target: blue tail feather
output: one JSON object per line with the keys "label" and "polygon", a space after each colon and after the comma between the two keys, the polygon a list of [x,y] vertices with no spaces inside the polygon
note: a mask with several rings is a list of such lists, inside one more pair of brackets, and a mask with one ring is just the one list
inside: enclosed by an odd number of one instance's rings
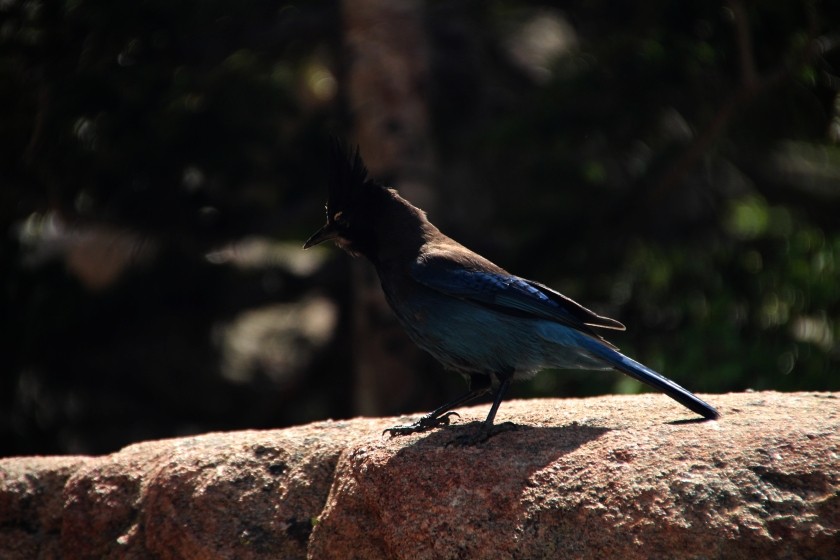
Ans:
{"label": "blue tail feather", "polygon": [[659,390],[686,407],[707,419],[716,419],[720,416],[717,410],[681,386],[646,366],[626,356],[595,339],[587,337],[582,341],[585,348],[593,355],[603,360],[619,371],[628,375],[635,379]]}

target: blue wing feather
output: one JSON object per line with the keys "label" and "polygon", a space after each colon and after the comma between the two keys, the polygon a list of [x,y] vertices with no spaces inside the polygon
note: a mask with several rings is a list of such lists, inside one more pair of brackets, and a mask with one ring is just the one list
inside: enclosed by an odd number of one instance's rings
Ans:
{"label": "blue wing feather", "polygon": [[415,262],[410,271],[412,278],[426,287],[482,305],[491,307],[500,312],[559,322],[579,330],[592,334],[591,327],[624,330],[624,326],[616,320],[600,316],[559,293],[543,285],[503,272],[464,267],[460,264],[444,258],[436,258]]}

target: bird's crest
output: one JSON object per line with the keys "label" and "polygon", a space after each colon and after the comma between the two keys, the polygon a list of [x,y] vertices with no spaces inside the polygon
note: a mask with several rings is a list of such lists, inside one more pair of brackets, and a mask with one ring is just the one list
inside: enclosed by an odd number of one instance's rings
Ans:
{"label": "bird's crest", "polygon": [[358,145],[354,152],[349,152],[338,138],[333,138],[331,144],[327,209],[329,221],[334,221],[341,217],[342,212],[349,207],[366,191],[379,186],[368,177],[368,171],[362,160]]}

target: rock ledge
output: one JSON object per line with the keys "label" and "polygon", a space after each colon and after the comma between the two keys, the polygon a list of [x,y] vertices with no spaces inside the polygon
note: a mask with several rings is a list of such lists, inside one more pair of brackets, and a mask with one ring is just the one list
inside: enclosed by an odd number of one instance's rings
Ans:
{"label": "rock ledge", "polygon": [[707,396],[723,415],[718,422],[696,422],[690,413],[660,394],[504,402],[497,421],[513,421],[520,426],[473,448],[447,445],[485,415],[487,406],[461,409],[462,421],[449,429],[392,439],[380,436],[383,429],[403,421],[395,418],[323,422],[281,430],[235,432],[140,443],[103,457],[24,457],[0,459],[0,558],[256,559],[261,558],[624,558],[840,558],[840,393],[781,393],[765,392]]}

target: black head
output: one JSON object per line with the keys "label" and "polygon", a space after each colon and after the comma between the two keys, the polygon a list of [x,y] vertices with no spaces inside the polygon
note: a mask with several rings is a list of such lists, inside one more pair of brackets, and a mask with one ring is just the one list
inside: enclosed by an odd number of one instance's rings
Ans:
{"label": "black head", "polygon": [[304,249],[332,239],[342,248],[353,254],[362,254],[372,259],[378,251],[378,237],[377,232],[379,213],[392,195],[392,191],[370,179],[357,147],[351,156],[339,141],[334,140],[331,145],[328,200],[326,205],[327,223],[304,243]]}

